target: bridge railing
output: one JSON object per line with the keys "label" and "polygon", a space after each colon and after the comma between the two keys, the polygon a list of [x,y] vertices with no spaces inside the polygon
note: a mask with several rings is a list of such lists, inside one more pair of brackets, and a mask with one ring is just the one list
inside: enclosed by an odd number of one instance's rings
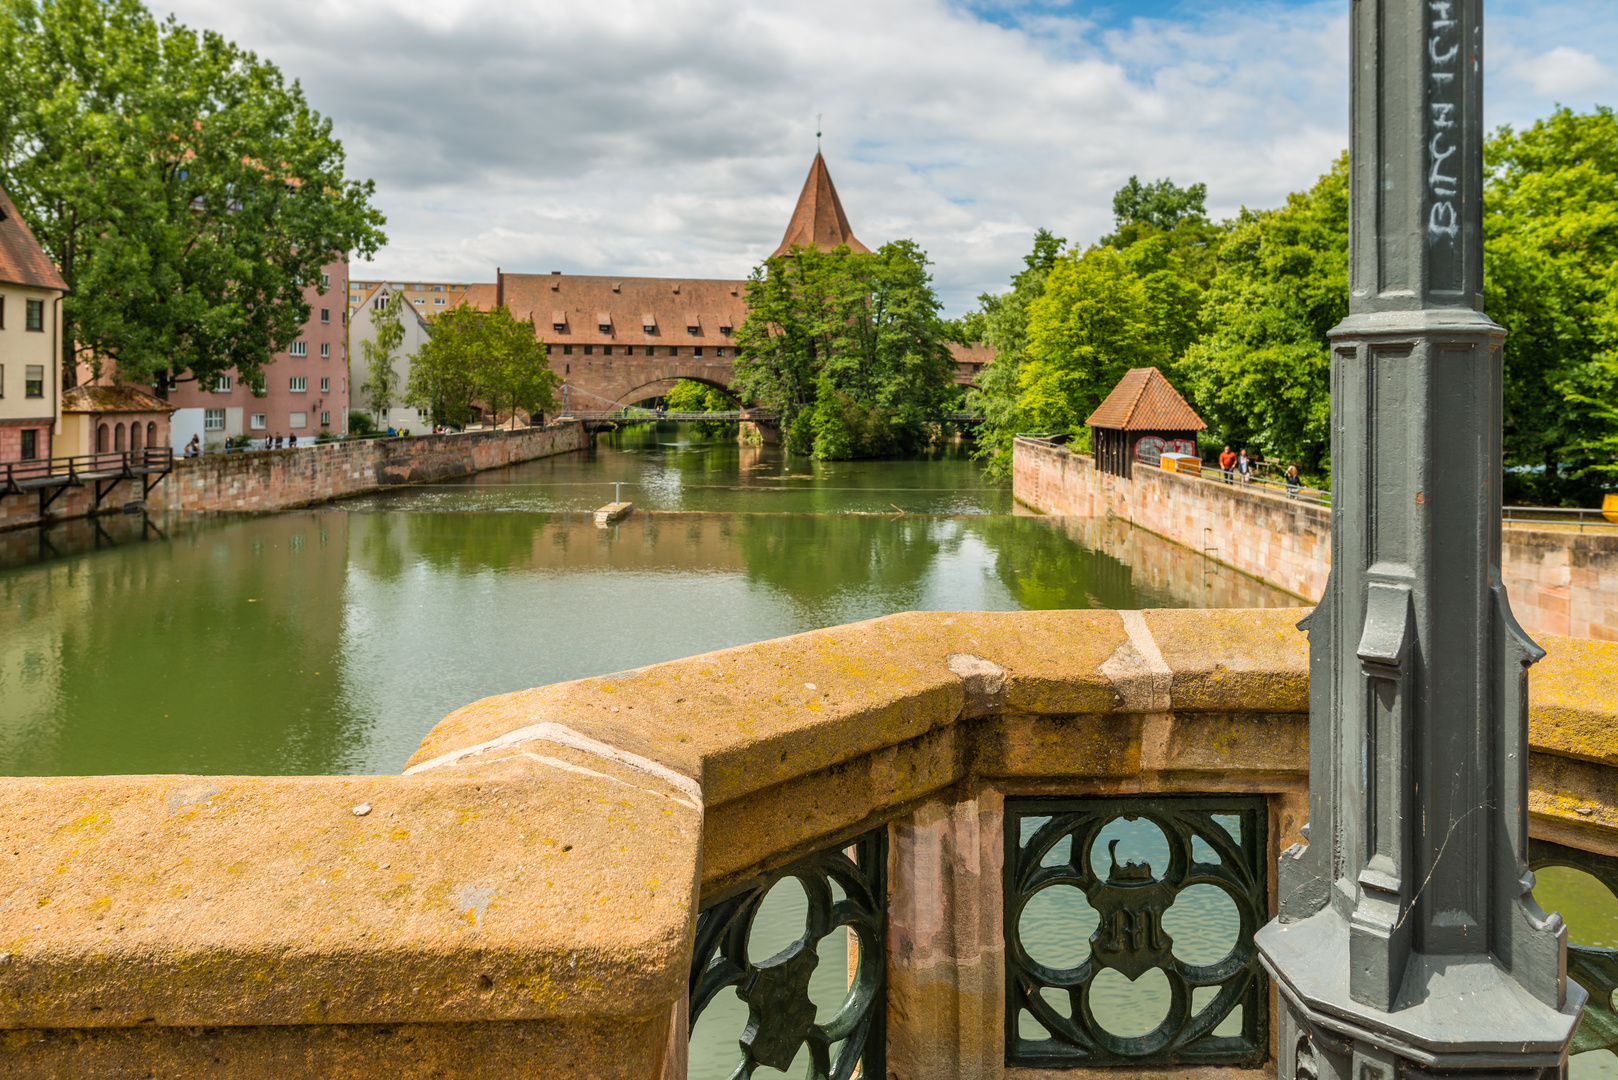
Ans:
{"label": "bridge railing", "polygon": [[170,447],[149,447],[133,450],[112,451],[11,462],[0,465],[0,492],[15,494],[41,487],[60,486],[78,486],[84,478],[114,475],[131,476],[170,472],[172,468],[174,453]]}
{"label": "bridge railing", "polygon": [[[684,1076],[691,1053],[710,1075],[788,1065],[801,1050],[823,1073],[845,1076],[857,1056],[864,1075],[999,1075],[1007,1063],[1048,1068],[1124,1063],[1134,1076],[1183,1077],[1186,1064],[1262,1067],[1269,1056],[1270,993],[1250,938],[1276,901],[1275,854],[1296,840],[1308,811],[1308,649],[1293,611],[912,612],[480,701],[444,718],[399,776],[6,778],[0,784],[12,827],[14,902],[0,906],[7,1062],[19,1074],[219,1075],[273,1071],[284,1077],[437,1075]],[[1618,661],[1618,645],[1556,638],[1531,674],[1531,825],[1544,863],[1618,853],[1618,704],[1601,675]],[[1217,876],[1220,933],[1186,936],[1198,949],[1224,934],[1226,955],[1196,958],[1197,973],[1150,943],[1209,886],[1185,881],[1192,861],[1200,882]],[[777,886],[802,895],[790,945],[762,947],[759,912]],[[1168,987],[1124,1017],[1078,1006],[1106,981]],[[1105,937],[1093,963],[1043,936],[1085,943],[1099,904],[1132,933]],[[1148,1008],[1165,1013],[1151,1040],[1113,1028],[1149,1019]],[[818,1012],[809,996],[829,977],[843,1006]],[[1595,955],[1569,973],[1597,984],[1609,958]],[[1612,1022],[1608,1005],[1581,1049],[1598,1049]]]}

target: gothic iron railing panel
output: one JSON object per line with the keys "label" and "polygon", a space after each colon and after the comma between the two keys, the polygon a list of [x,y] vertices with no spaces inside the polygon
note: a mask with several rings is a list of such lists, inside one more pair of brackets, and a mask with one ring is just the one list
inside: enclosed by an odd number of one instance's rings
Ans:
{"label": "gothic iron railing panel", "polygon": [[[1006,800],[1004,916],[1007,963],[1007,1064],[1039,1067],[1192,1064],[1259,1064],[1268,1056],[1269,995],[1252,936],[1268,917],[1267,810],[1263,797],[1217,796],[1158,796]],[[1088,956],[1069,967],[1046,966],[1030,955],[1022,935],[1024,910],[1041,891],[1058,886],[1078,888],[1094,913],[1095,929],[1088,939]],[[1220,930],[1234,941],[1225,956],[1194,963],[1184,959],[1164,924],[1177,899],[1194,886],[1214,886],[1235,905]],[[1167,1001],[1162,1021],[1145,1033],[1117,1034],[1097,1017],[1091,993],[1108,968],[1134,984],[1154,970],[1161,971]],[[1162,834],[1166,867],[1155,871],[1149,861],[1118,863],[1116,838],[1100,849],[1104,830],[1119,821],[1152,823]],[[1046,1037],[1028,1037],[1022,1024],[1025,1013]],[[1195,903],[1188,898],[1175,921],[1182,922]],[[1050,997],[1067,1002],[1066,1016]]]}
{"label": "gothic iron railing panel", "polygon": [[[1618,950],[1569,943],[1567,947],[1567,973],[1590,994],[1580,1023],[1569,1049],[1570,1054],[1603,1049],[1618,1053],[1618,1015],[1614,1009],[1614,995],[1618,990]],[[1568,867],[1589,874],[1602,883],[1613,895],[1614,902],[1618,904],[1618,858],[1583,851],[1548,841],[1530,839],[1530,868],[1536,871],[1548,866]]]}
{"label": "gothic iron railing panel", "polygon": [[[848,844],[816,853],[712,898],[699,911],[689,986],[689,1025],[692,1030],[705,1007],[728,986],[748,1005],[748,1023],[738,1035],[740,1060],[729,1077],[733,1080],[749,1077],[762,1065],[785,1071],[806,1044],[810,1054],[809,1080],[849,1080],[858,1066],[862,1077],[885,1077],[885,977],[887,829],[883,826]],[[749,960],[748,943],[757,911],[774,884],[789,876],[797,879],[808,899],[806,926],[799,938],[776,955],[756,963]],[[809,978],[821,960],[819,944],[844,925],[858,938],[858,964],[842,1007],[832,1017],[817,1023],[815,1003],[809,997]],[[833,883],[843,892],[843,899],[834,898]],[[831,1048],[840,1043],[834,1061]]]}

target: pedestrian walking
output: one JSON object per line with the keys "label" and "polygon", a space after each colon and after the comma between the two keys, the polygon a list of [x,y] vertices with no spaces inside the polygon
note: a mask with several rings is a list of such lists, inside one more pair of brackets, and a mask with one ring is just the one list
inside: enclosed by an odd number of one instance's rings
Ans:
{"label": "pedestrian walking", "polygon": [[1286,487],[1289,497],[1297,498],[1301,483],[1298,467],[1294,464],[1289,464],[1285,474]]}
{"label": "pedestrian walking", "polygon": [[1219,465],[1222,471],[1224,480],[1227,484],[1233,483],[1233,467],[1237,459],[1236,455],[1227,444],[1218,457]]}
{"label": "pedestrian walking", "polygon": [[1236,470],[1242,483],[1246,484],[1250,483],[1251,475],[1251,462],[1248,457],[1246,449],[1244,447],[1240,452],[1236,464]]}

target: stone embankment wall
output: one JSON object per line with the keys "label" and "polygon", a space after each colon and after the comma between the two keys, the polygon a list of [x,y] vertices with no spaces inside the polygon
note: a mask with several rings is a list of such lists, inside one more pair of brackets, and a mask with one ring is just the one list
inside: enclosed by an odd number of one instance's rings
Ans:
{"label": "stone embankment wall", "polygon": [[[176,459],[173,473],[154,488],[146,501],[151,511],[270,511],[302,506],[391,487],[465,475],[588,447],[590,438],[581,422],[564,422],[537,428],[345,441],[296,448]],[[36,495],[0,497],[0,529],[39,524]],[[90,487],[67,489],[47,511],[53,519],[81,517],[91,512],[94,500]],[[103,500],[102,511],[117,511],[124,503],[141,498],[140,480],[122,482]]]}
{"label": "stone embankment wall", "polygon": [[[684,1078],[685,998],[696,914],[703,901],[803,856],[885,827],[889,843],[886,951],[888,1075],[1006,1080],[1005,1052],[1006,936],[1002,890],[1005,799],[1017,796],[1243,792],[1266,798],[1270,910],[1275,911],[1274,861],[1308,813],[1308,655],[1295,611],[1092,610],[1006,613],[908,613],[479,701],[454,712],[428,734],[403,775],[329,777],[130,776],[0,780],[7,892],[0,894],[0,1048],[5,1076],[366,1077]],[[1546,637],[1549,656],[1531,671],[1530,827],[1534,836],[1618,856],[1618,645]],[[1130,1073],[1216,1080],[1231,1070],[1177,1068]]]}
{"label": "stone embankment wall", "polygon": [[[1129,480],[1098,471],[1091,458],[1040,442],[1019,438],[1014,447],[1013,489],[1016,499],[1043,513],[1091,518],[1120,518],[1312,602],[1323,594],[1330,567],[1330,509],[1257,488],[1190,477],[1140,465]],[[1618,642],[1618,530],[1594,533],[1507,526],[1503,531],[1502,574],[1516,617],[1531,634],[1557,634]]]}

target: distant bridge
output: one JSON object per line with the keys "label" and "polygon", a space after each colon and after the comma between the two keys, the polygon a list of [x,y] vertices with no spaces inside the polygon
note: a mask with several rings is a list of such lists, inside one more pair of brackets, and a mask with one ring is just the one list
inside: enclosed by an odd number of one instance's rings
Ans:
{"label": "distant bridge", "polygon": [[[578,420],[590,425],[659,422],[694,423],[719,423],[745,421],[773,424],[777,418],[773,411],[760,409],[721,411],[666,410],[661,413],[650,409],[635,407],[622,407],[617,409],[594,411],[570,410],[559,416],[559,420]],[[953,412],[940,415],[940,421],[955,423],[977,423],[983,420],[982,415],[968,412]]]}

